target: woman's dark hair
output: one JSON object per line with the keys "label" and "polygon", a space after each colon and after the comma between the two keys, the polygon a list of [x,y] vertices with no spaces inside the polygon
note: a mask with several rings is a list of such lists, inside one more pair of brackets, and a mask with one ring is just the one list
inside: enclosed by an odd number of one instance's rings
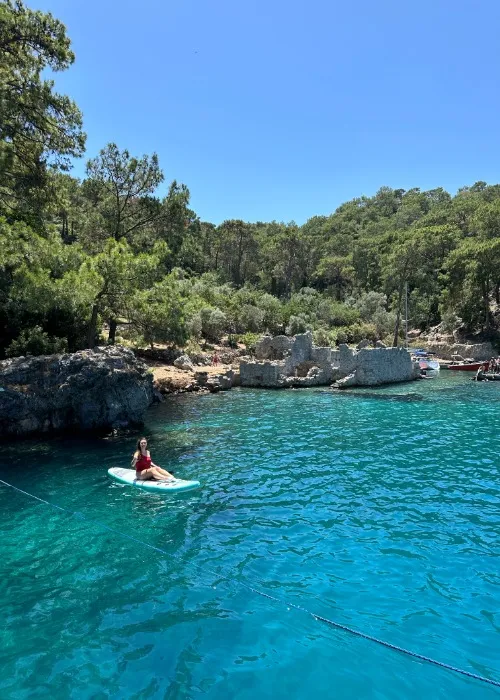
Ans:
{"label": "woman's dark hair", "polygon": [[141,452],[141,447],[140,442],[141,444],[142,440],[145,440],[147,444],[147,439],[144,437],[142,437],[138,440],[137,445],[137,450],[140,454]]}

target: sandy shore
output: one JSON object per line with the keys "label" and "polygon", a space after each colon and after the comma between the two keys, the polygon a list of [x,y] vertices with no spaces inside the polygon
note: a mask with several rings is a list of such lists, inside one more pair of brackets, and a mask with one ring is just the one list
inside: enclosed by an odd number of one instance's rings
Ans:
{"label": "sandy shore", "polygon": [[[148,366],[153,370],[153,375],[155,384],[161,391],[169,393],[179,391],[184,391],[193,385],[195,380],[193,371],[179,369],[172,365],[167,365],[159,363],[147,362]],[[223,374],[231,369],[233,365],[221,364],[214,366],[203,366],[194,368],[196,372],[207,372],[209,377]]]}

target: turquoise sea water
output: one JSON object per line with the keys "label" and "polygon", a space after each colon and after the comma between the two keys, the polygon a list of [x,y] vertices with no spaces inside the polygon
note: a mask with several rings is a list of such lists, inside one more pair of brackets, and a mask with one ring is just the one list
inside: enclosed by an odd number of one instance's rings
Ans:
{"label": "turquoise sea water", "polygon": [[[275,698],[499,698],[500,690],[412,659],[330,627],[305,614],[252,593],[240,582],[382,639],[500,681],[500,383],[473,383],[468,376],[443,372],[438,380],[337,394],[326,390],[274,391],[235,390],[218,395],[174,397],[149,411],[145,430],[154,460],[184,478],[200,478],[203,489],[167,498],[114,484],[105,473],[110,466],[127,466],[137,435],[110,438],[33,440],[4,446],[0,478],[47,500],[83,514],[84,518],[56,511],[0,484],[0,611],[0,698]],[[95,518],[115,530],[166,550],[165,555],[87,521]]]}

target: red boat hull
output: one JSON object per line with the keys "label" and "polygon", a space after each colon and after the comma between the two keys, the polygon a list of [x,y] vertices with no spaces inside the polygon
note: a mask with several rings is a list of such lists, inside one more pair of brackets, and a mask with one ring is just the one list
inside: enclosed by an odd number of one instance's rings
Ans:
{"label": "red boat hull", "polygon": [[465,364],[449,365],[448,368],[449,370],[464,371],[476,371],[481,368],[487,368],[489,363],[487,362],[480,362],[476,363],[469,363]]}

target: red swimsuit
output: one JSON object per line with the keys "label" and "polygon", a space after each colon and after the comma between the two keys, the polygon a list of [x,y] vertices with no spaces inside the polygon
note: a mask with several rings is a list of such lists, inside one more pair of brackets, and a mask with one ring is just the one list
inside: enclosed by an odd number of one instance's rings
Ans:
{"label": "red swimsuit", "polygon": [[150,456],[145,456],[141,454],[139,458],[136,463],[136,472],[139,473],[151,467],[151,465],[152,461]]}

